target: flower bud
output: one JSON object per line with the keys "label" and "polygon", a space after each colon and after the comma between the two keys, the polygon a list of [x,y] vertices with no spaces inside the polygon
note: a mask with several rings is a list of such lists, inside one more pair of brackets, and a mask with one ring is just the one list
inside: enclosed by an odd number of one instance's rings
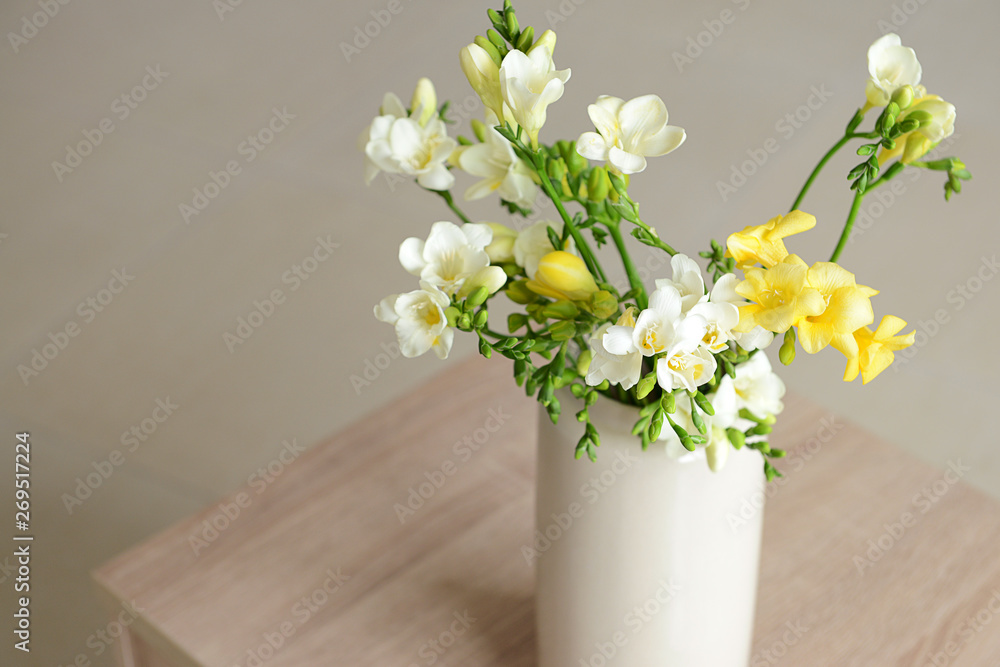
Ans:
{"label": "flower bud", "polygon": [[582,352],[577,360],[576,369],[580,376],[586,376],[593,358],[593,354],[591,350],[587,349]]}
{"label": "flower bud", "polygon": [[554,251],[543,256],[539,263],[534,279],[527,282],[527,287],[535,293],[555,299],[563,299],[573,301],[583,301],[599,290],[583,259],[564,251]]}
{"label": "flower bud", "polygon": [[485,107],[491,110],[498,119],[503,119],[503,100],[501,92],[499,76],[500,57],[494,46],[486,38],[477,37],[477,42],[464,47],[460,53],[460,62],[462,69],[474,91],[478,94]]}
{"label": "flower bud", "polygon": [[500,223],[490,222],[485,223],[492,229],[493,235],[491,243],[486,246],[485,250],[492,264],[500,264],[514,262],[513,247],[517,237],[518,232]]}
{"label": "flower bud", "polygon": [[528,51],[529,54],[535,49],[541,46],[546,46],[551,54],[553,54],[556,42],[556,34],[551,30],[546,30],[531,47]]}
{"label": "flower bud", "polygon": [[[458,298],[471,298],[479,289],[485,289],[487,297],[502,288],[507,280],[507,276],[503,269],[497,266],[486,266],[476,272],[465,280],[462,285],[457,294]],[[481,301],[471,305],[480,305]]]}
{"label": "flower bud", "polygon": [[592,201],[598,202],[607,198],[611,186],[606,169],[600,168],[596,168],[592,170],[587,182],[588,198]]}
{"label": "flower bud", "polygon": [[913,87],[909,85],[905,85],[894,92],[891,98],[891,101],[897,104],[899,109],[903,110],[907,108],[911,105],[914,98],[914,92]]}
{"label": "flower bud", "polygon": [[419,79],[411,101],[411,114],[415,114],[420,110],[420,116],[412,116],[423,128],[437,113],[437,99],[434,87],[430,79],[426,77]]}

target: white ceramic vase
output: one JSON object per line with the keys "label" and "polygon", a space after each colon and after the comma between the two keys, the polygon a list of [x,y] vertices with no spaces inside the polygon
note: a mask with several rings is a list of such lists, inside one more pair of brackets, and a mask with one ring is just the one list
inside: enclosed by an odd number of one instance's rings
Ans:
{"label": "white ceramic vase", "polygon": [[590,408],[591,420],[602,435],[596,463],[572,457],[583,428],[573,417],[581,403],[567,394],[560,397],[565,408],[558,425],[553,425],[543,409],[539,415],[535,545],[538,667],[748,667],[757,589],[763,511],[745,521],[739,512],[742,502],[761,492],[765,484],[760,453],[745,448],[731,453],[724,469],[711,473],[703,456],[671,459],[662,442],[644,451],[631,430],[638,417],[637,409],[603,398]]}

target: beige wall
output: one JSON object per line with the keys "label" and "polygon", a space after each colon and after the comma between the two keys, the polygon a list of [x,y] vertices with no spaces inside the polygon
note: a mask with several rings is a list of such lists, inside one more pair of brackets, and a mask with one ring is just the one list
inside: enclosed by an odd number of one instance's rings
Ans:
{"label": "beige wall", "polygon": [[[407,99],[418,76],[428,75],[458,107],[471,94],[457,64],[458,49],[487,27],[484,3],[402,0],[398,16],[384,13],[387,2],[244,2],[220,16],[211,2],[125,3],[80,0],[65,5],[25,42],[1,45],[3,143],[0,290],[0,424],[7,435],[24,428],[33,433],[36,530],[49,538],[39,549],[38,657],[53,665],[87,652],[86,638],[101,626],[83,572],[245,482],[255,469],[276,457],[285,438],[311,445],[365,414],[392,409],[392,400],[443,367],[437,359],[393,360],[367,387],[352,384],[395,338],[390,328],[373,320],[371,308],[385,294],[411,289],[412,278],[396,264],[396,247],[407,235],[425,236],[431,222],[450,217],[441,202],[410,184],[364,186],[356,139],[388,89]],[[523,23],[560,32],[556,62],[574,71],[563,99],[551,109],[543,138],[572,138],[590,128],[585,106],[601,94],[659,94],[690,138],[675,154],[654,160],[632,188],[647,218],[675,246],[693,255],[714,238],[785,211],[812,164],[836,139],[863,97],[867,47],[891,22],[924,64],[924,83],[959,107],[953,147],[977,176],[965,193],[945,205],[940,174],[903,175],[907,192],[879,209],[874,198],[866,206],[871,224],[841,259],[863,282],[881,290],[875,308],[917,322],[948,317],[911,360],[867,387],[841,383],[842,359],[833,351],[801,359],[783,373],[789,386],[937,465],[956,459],[974,467],[966,479],[1000,498],[996,426],[1000,278],[983,265],[1000,247],[995,209],[996,87],[998,5],[984,0],[839,2],[552,0],[518,5]],[[844,175],[857,159],[846,153],[833,162],[803,207],[821,220],[818,228],[792,244],[809,261],[828,257],[851,199]],[[71,515],[60,498],[116,448],[126,461]],[[247,341],[229,350],[223,336],[276,289],[285,299]],[[724,202],[717,186],[772,136],[779,149]],[[239,170],[199,214],[185,221],[179,209],[232,160]],[[319,237],[339,245],[298,288],[284,274],[315,250]],[[76,333],[37,376],[23,381],[17,370],[68,328]],[[121,437],[168,400],[178,407],[130,452]],[[0,8],[2,33],[19,32],[40,6],[18,0]],[[70,173],[52,168],[68,149],[98,131],[104,138]],[[373,20],[373,13],[392,18],[348,63],[341,47]],[[290,116],[261,153],[240,145],[271,123],[276,109]],[[679,71],[674,56],[700,37],[706,47]],[[955,297],[956,285],[976,282],[979,271],[986,279],[972,298]],[[501,219],[496,206],[468,206],[477,218]],[[116,99],[146,82],[134,109]],[[453,356],[473,353],[470,341],[461,341]],[[797,112],[808,119],[794,127],[783,118]],[[99,313],[86,300],[112,297]],[[115,271],[132,276],[122,290]]]}

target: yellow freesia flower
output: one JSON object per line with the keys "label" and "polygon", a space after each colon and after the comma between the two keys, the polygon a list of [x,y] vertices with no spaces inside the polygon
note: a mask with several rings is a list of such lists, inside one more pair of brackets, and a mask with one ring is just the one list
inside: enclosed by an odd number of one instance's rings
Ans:
{"label": "yellow freesia flower", "polygon": [[854,334],[859,352],[853,356],[849,356],[844,378],[848,382],[854,380],[860,372],[862,376],[863,384],[867,384],[890,365],[894,359],[894,352],[901,350],[913,344],[915,337],[915,330],[903,336],[896,335],[906,326],[906,321],[891,315],[885,315],[874,333],[867,327],[860,328]]}
{"label": "yellow freesia flower", "polygon": [[795,210],[783,216],[779,215],[762,225],[745,227],[742,231],[730,235],[727,241],[727,255],[735,258],[737,265],[741,269],[758,262],[767,268],[773,267],[789,255],[782,239],[790,235],[812,229],[816,224],[816,217],[798,210]]}
{"label": "yellow freesia flower", "polygon": [[825,300],[818,290],[807,284],[808,266],[795,254],[788,255],[777,264],[768,269],[752,267],[745,270],[746,279],[735,287],[737,293],[753,303],[740,307],[740,320],[734,331],[747,332],[757,325],[776,333],[783,333],[806,317],[820,315],[826,307]]}
{"label": "yellow freesia flower", "polygon": [[798,324],[798,339],[806,353],[814,354],[836,340],[835,347],[849,357],[857,355],[857,344],[852,333],[874,321],[874,315],[869,298],[879,292],[869,287],[856,285],[855,275],[832,262],[817,262],[808,271],[807,284],[819,291],[826,304],[825,310],[819,315],[805,317]]}
{"label": "yellow freesia flower", "polygon": [[558,300],[581,301],[585,300],[598,290],[596,282],[581,258],[565,251],[557,250],[544,255],[539,262],[534,278],[526,283],[528,289],[537,294]]}

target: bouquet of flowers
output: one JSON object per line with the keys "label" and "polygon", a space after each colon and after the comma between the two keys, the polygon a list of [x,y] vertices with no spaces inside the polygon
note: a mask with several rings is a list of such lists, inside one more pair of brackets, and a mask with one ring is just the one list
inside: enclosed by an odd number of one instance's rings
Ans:
{"label": "bouquet of flowers", "polygon": [[[666,104],[655,93],[627,100],[604,94],[587,108],[594,127],[573,141],[542,142],[547,107],[560,99],[571,73],[554,65],[556,33],[521,27],[509,0],[501,11],[487,11],[492,27],[460,51],[461,68],[485,107],[484,120],[470,122],[474,139],[448,136],[445,104],[439,104],[432,81],[420,78],[408,109],[392,92],[385,95],[378,115],[361,137],[368,184],[379,172],[413,178],[419,186],[441,198],[459,220],[434,222],[426,239],[408,238],[400,245],[399,260],[405,270],[419,278],[419,289],[383,299],[374,309],[376,318],[395,326],[403,356],[414,357],[432,350],[442,359],[448,357],[456,330],[476,335],[482,355],[498,354],[513,360],[514,379],[558,421],[562,407],[555,391],[566,386],[583,405],[574,415],[585,426],[574,455],[595,459],[601,438],[587,411],[602,396],[639,408],[633,432],[644,449],[659,441],[679,457],[702,447],[713,471],[724,465],[730,447],[760,450],[768,480],[779,474],[768,459],[785,455],[767,442],[785,388],[761,351],[780,335],[779,360],[791,364],[799,347],[811,355],[831,346],[846,357],[845,381],[869,382],[892,363],[895,352],[913,344],[915,333],[901,334],[907,322],[885,314],[875,329],[871,299],[879,291],[857,283],[855,275],[838,263],[865,195],[912,167],[945,173],[946,200],[971,176],[958,158],[922,159],[954,130],[955,107],[920,85],[922,70],[914,51],[889,33],[869,47],[866,101],[853,115],[842,136],[816,165],[787,213],[734,233],[698,255],[706,261],[707,275],[695,259],[678,251],[639,215],[640,205],[629,196],[630,177],[646,170],[647,158],[665,155],[681,147],[687,134],[669,123]],[[786,249],[784,238],[814,228],[817,219],[799,208],[809,189],[833,154],[854,140],[862,161],[847,174],[854,199],[837,245],[827,261],[807,261]],[[458,171],[479,179],[464,191],[466,201],[493,196],[512,214],[530,218],[538,195],[550,199],[560,219],[538,221],[517,230],[499,223],[470,221],[451,195]],[[672,275],[644,286],[624,234],[669,255]],[[596,251],[611,242],[629,279],[627,291],[611,285]],[[501,293],[520,307],[506,319],[506,333],[499,332],[487,313],[489,300]]]}

